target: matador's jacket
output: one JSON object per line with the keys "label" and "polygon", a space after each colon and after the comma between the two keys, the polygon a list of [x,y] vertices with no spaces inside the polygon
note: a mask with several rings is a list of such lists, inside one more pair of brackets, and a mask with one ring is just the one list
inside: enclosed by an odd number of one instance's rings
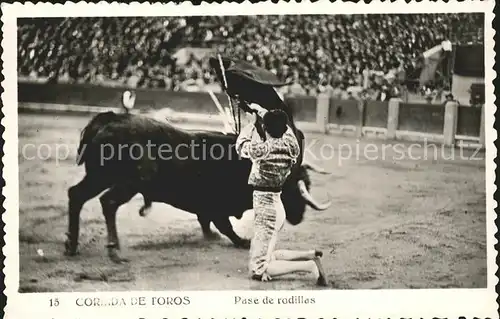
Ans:
{"label": "matador's jacket", "polygon": [[250,185],[260,187],[281,188],[283,185],[298,157],[300,150],[298,142],[291,128],[289,126],[281,138],[275,138],[269,137],[264,142],[257,132],[253,122],[242,129],[236,143],[236,149],[240,156],[250,159],[253,163],[248,182]]}

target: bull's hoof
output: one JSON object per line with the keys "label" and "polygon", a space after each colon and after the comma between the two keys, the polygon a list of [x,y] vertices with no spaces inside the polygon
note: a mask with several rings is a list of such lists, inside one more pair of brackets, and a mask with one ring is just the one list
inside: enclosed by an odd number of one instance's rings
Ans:
{"label": "bull's hoof", "polygon": [[115,257],[111,257],[112,262],[116,264],[122,264],[129,263],[130,261],[129,259],[120,257],[118,256],[113,256]]}
{"label": "bull's hoof", "polygon": [[108,253],[109,257],[113,263],[118,264],[128,263],[129,261],[129,259],[124,258],[120,257],[116,249],[110,249]]}
{"label": "bull's hoof", "polygon": [[73,257],[79,255],[78,251],[66,250],[65,249],[64,255],[68,257]]}
{"label": "bull's hoof", "polygon": [[69,257],[78,255],[77,246],[73,244],[72,244],[67,240],[66,239],[64,246],[65,244],[65,248],[64,255]]}
{"label": "bull's hoof", "polygon": [[250,245],[251,241],[248,239],[243,239],[237,243],[235,243],[235,245],[237,248],[246,249],[250,249]]}

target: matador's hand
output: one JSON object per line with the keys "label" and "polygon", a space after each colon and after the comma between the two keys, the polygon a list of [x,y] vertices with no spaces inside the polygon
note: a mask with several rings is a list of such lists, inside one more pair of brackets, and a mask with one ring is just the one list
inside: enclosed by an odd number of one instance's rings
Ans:
{"label": "matador's hand", "polygon": [[266,109],[259,105],[255,103],[251,103],[250,105],[249,103],[249,108],[256,112],[261,118],[267,113],[267,109]]}

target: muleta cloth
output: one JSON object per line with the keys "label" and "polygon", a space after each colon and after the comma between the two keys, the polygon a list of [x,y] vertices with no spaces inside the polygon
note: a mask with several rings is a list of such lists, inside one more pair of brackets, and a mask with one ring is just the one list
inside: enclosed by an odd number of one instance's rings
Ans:
{"label": "muleta cloth", "polygon": [[[224,66],[227,85],[225,89],[229,96],[235,99],[249,103],[256,103],[267,109],[284,108],[284,102],[275,90],[276,87],[280,87],[292,84],[280,81],[278,77],[273,73],[265,69],[244,61],[232,59],[226,57],[222,57],[222,61]],[[215,71],[218,81],[222,84],[224,83],[218,58],[212,56],[209,60],[210,67]],[[239,105],[245,112],[251,112],[245,105]]]}

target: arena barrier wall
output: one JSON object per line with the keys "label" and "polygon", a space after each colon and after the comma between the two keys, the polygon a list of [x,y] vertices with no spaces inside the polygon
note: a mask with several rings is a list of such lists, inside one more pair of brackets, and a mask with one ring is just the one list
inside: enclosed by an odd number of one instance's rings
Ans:
{"label": "arena barrier wall", "polygon": [[[22,102],[77,105],[87,105],[103,107],[111,107],[115,108],[121,106],[122,93],[126,89],[117,87],[105,87],[81,84],[51,84],[29,83],[19,83],[18,88],[18,100]],[[141,111],[156,110],[164,108],[169,108],[177,112],[182,112],[202,114],[218,114],[217,110],[209,96],[206,92],[176,92],[157,89],[135,89],[136,95],[135,108]],[[223,94],[215,94],[223,106],[227,106],[228,102],[227,97]]]}
{"label": "arena barrier wall", "polygon": [[313,123],[316,122],[316,115],[317,103],[315,97],[307,96],[300,96],[302,97],[285,98],[285,102],[293,109],[294,118],[296,121]]}
{"label": "arena barrier wall", "polygon": [[458,106],[458,113],[457,134],[460,135],[476,137],[480,137],[481,117],[481,108],[474,107]]}
{"label": "arena barrier wall", "polygon": [[403,103],[400,105],[399,118],[399,130],[418,132],[424,132],[434,134],[439,134],[443,133],[445,108],[439,105],[427,104],[417,104]]}
{"label": "arena barrier wall", "polygon": [[370,127],[381,128],[386,128],[388,119],[388,103],[379,101],[368,101],[365,106],[363,118],[364,126]]}
{"label": "arena barrier wall", "polygon": [[[339,100],[321,95],[317,97],[303,96],[286,97],[286,102],[292,107],[297,125],[306,131],[325,133],[353,134],[358,137],[375,135],[382,138],[421,141],[426,139],[452,146],[457,144],[484,145],[484,113],[481,108],[462,106],[450,101],[446,105],[404,103],[399,99],[393,99],[389,102],[373,101]],[[107,87],[79,84],[51,84],[19,82],[18,87],[19,110],[98,113],[107,110],[115,110],[121,107],[122,94],[125,88],[115,87]],[[160,112],[168,110],[165,114],[173,121],[194,122],[210,124],[220,124],[222,119],[214,103],[207,92],[175,92],[158,89],[136,89],[136,101],[134,109],[138,112]],[[228,106],[228,100],[225,94],[215,93],[222,106]]]}

